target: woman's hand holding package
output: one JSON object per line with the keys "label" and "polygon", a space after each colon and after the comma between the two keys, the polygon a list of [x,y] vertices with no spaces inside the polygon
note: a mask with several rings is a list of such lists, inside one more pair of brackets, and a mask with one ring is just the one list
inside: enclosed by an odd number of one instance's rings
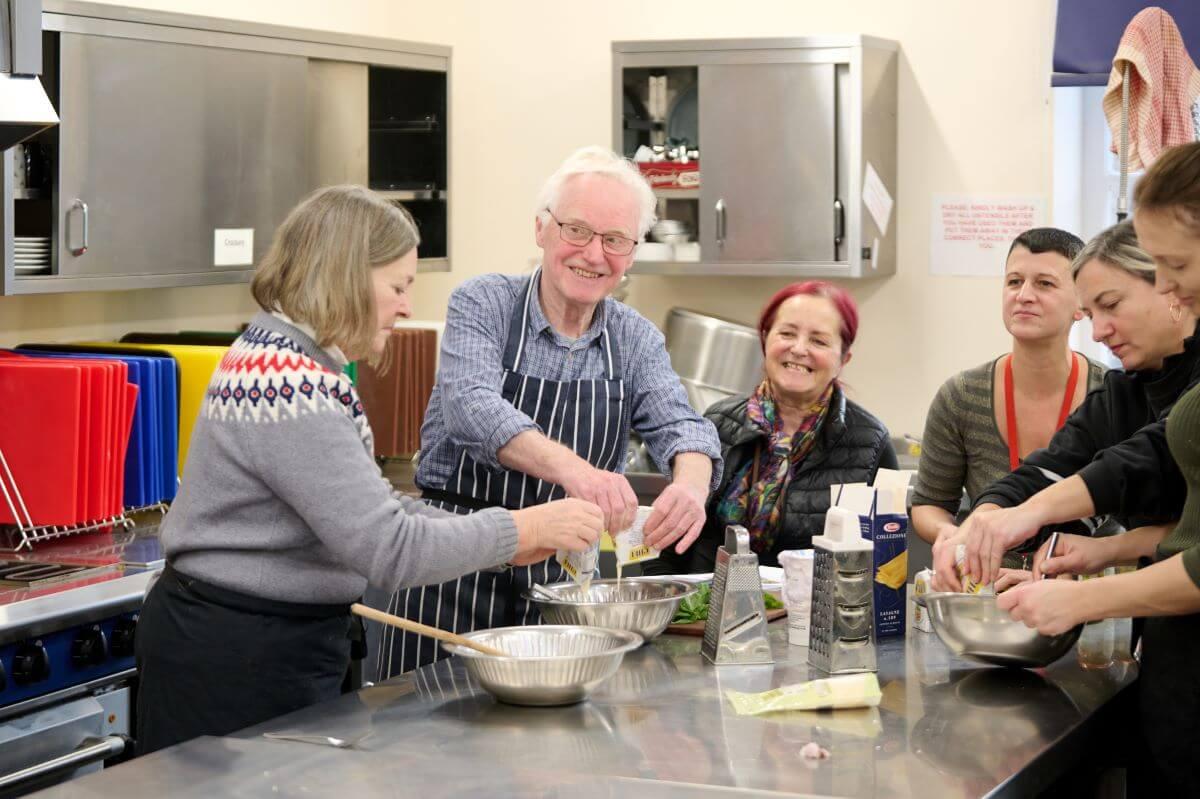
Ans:
{"label": "woman's hand holding package", "polygon": [[1013,618],[1044,635],[1057,635],[1067,631],[1086,620],[1081,611],[1080,590],[1084,583],[1071,580],[1035,580],[1017,586],[999,595],[996,600],[999,607],[1008,611]]}
{"label": "woman's hand holding package", "polygon": [[637,497],[625,475],[596,468],[584,463],[584,468],[573,469],[570,477],[561,483],[569,496],[586,501],[598,506],[603,516],[603,528],[614,534],[629,528],[635,520],[638,503]]}
{"label": "woman's hand holding package", "polygon": [[705,511],[706,491],[682,482],[672,482],[653,503],[651,512],[643,529],[645,543],[655,549],[661,551],[677,541],[676,551],[681,554],[693,543],[703,528],[706,517]]}
{"label": "woman's hand holding package", "polygon": [[997,576],[1005,552],[1036,534],[1043,524],[1037,516],[1024,506],[989,510],[979,509],[965,521],[958,534],[966,544],[966,570],[976,581],[986,585],[993,583]]}
{"label": "woman's hand holding package", "polygon": [[584,551],[598,543],[603,527],[604,517],[599,507],[591,502],[569,498],[511,512],[518,530],[517,551],[511,563],[515,565],[526,565],[544,560],[559,550]]}
{"label": "woman's hand holding package", "polygon": [[944,524],[938,528],[935,541],[932,545],[932,560],[934,572],[933,587],[935,591],[962,592],[962,587],[956,571],[956,551],[958,544],[964,542],[965,538],[962,534],[962,529],[952,524]]}

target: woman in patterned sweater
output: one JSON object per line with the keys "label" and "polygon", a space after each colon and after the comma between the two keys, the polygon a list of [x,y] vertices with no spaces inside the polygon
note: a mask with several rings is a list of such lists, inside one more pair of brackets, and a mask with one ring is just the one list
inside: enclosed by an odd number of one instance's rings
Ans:
{"label": "woman in patterned sweater", "polygon": [[[1044,447],[1089,391],[1101,384],[1104,368],[1068,348],[1070,325],[1082,317],[1071,281],[1070,264],[1084,243],[1072,234],[1053,228],[1037,228],[1022,233],[1012,244],[1006,261],[1002,305],[1004,326],[1012,337],[1012,352],[951,377],[939,390],[927,415],[911,518],[915,532],[932,544],[941,533],[952,533],[964,490],[971,501],[999,478],[1016,468],[1027,454]],[[1034,550],[1037,541],[1026,546]]]}
{"label": "woman in patterned sweater", "polygon": [[377,360],[385,350],[395,319],[409,316],[408,291],[415,275],[417,236],[411,216],[364,188],[344,185],[320,190],[298,205],[281,225],[251,285],[261,310],[214,371],[194,432],[180,492],[160,529],[168,566],[148,594],[139,622],[136,649],[140,683],[136,721],[139,752],[146,753],[200,735],[223,735],[338,695],[350,658],[351,605],[370,583],[389,589],[440,581],[504,563],[534,564],[560,548],[581,552],[598,540],[603,518],[597,506],[573,498],[513,512],[501,508],[455,517],[393,493],[374,461],[371,431],[356,392],[342,371],[349,360]]}

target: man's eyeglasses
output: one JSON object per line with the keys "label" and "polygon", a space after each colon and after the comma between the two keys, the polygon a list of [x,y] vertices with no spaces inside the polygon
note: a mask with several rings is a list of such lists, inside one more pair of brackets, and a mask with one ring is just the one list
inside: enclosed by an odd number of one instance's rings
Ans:
{"label": "man's eyeglasses", "polygon": [[582,247],[590,243],[593,237],[599,235],[602,249],[607,254],[618,256],[628,256],[637,245],[637,241],[628,237],[613,233],[599,233],[583,225],[572,223],[564,223],[559,221],[548,207],[546,210],[552,220],[559,226],[561,237],[570,244]]}

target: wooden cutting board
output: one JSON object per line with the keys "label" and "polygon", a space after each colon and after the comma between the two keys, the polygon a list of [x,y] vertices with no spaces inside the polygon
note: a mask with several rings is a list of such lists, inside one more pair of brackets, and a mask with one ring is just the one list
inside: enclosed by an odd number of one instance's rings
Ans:
{"label": "wooden cutting board", "polygon": [[[704,633],[705,621],[697,621],[684,624],[671,624],[663,631],[667,634],[675,634],[702,637]],[[786,616],[786,608],[766,609],[766,619],[769,622],[782,618]]]}

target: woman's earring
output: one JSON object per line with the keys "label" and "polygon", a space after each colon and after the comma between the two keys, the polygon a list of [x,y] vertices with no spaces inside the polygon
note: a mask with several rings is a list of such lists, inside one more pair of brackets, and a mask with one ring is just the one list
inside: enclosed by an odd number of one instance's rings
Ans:
{"label": "woman's earring", "polygon": [[1178,323],[1182,317],[1182,310],[1181,306],[1177,301],[1169,306],[1169,311],[1172,321]]}

